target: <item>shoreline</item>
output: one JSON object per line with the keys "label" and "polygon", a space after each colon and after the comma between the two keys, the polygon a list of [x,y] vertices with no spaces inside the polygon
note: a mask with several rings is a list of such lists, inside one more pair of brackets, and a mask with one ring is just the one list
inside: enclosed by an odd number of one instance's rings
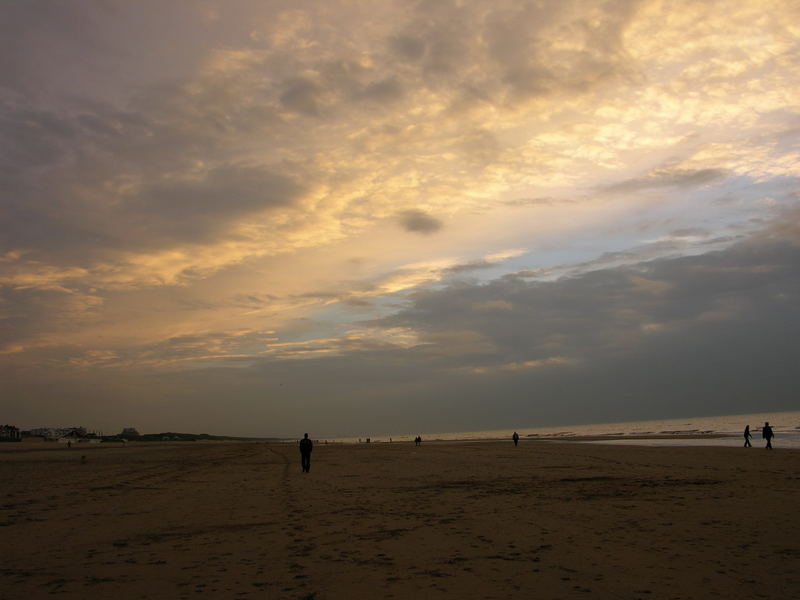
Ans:
{"label": "shoreline", "polygon": [[[267,440],[210,440],[182,441],[174,440],[113,442],[91,443],[76,443],[69,447],[57,441],[11,442],[0,444],[0,452],[35,452],[39,451],[52,452],[60,451],[73,453],[109,449],[172,447],[215,445],[295,445],[299,440],[288,439],[284,440],[271,439]],[[520,439],[520,445],[542,442],[568,442],[639,441],[644,442],[731,439],[740,439],[739,435],[720,433],[700,433],[669,435],[664,434],[640,435],[623,435],[544,435],[532,434]],[[485,438],[423,438],[423,445],[434,444],[513,444],[509,438],[487,437]],[[314,443],[319,447],[330,446],[342,446],[413,445],[413,441],[376,439],[369,442],[326,440],[315,439]]]}
{"label": "shoreline", "polygon": [[[195,440],[191,441],[173,440],[143,441],[131,440],[124,443],[115,441],[109,442],[75,443],[70,447],[59,441],[41,440],[0,443],[0,450],[51,451],[58,450],[71,451],[134,447],[178,446],[233,444],[294,444],[298,442],[298,440],[290,439],[248,440]],[[627,435],[623,434],[593,435],[545,435],[531,434],[520,439],[520,444],[535,442],[568,441],[637,440],[677,440],[733,438],[742,437],[734,434],[716,433],[698,433],[700,434],[656,435]],[[466,438],[423,438],[424,444],[459,443],[512,443],[509,438],[498,437]],[[368,442],[314,439],[314,443],[322,446],[331,445],[376,445],[385,444],[402,445],[413,444],[413,440],[402,440],[374,439]]]}

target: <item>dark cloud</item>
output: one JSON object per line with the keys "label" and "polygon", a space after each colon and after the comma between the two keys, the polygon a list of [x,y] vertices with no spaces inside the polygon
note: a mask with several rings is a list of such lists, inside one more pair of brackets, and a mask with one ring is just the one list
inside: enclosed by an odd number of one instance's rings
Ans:
{"label": "dark cloud", "polygon": [[406,231],[428,235],[434,233],[441,229],[443,224],[440,220],[420,210],[409,210],[402,213],[399,218],[401,224]]}
{"label": "dark cloud", "polygon": [[[785,313],[789,308],[781,297],[796,297],[800,289],[800,248],[783,242],[775,245],[737,245],[726,251],[592,271],[550,282],[530,282],[505,278],[482,285],[462,284],[443,290],[415,294],[413,308],[386,319],[386,325],[410,327],[420,331],[461,330],[470,329],[490,340],[498,350],[497,360],[516,362],[540,359],[555,353],[591,360],[608,353],[634,354],[645,338],[660,331],[672,336],[691,335],[708,324],[728,322],[732,327],[742,318],[765,318],[772,312]],[[506,303],[514,309],[487,315],[480,307],[498,300]]]}
{"label": "dark cloud", "polygon": [[290,205],[302,191],[301,185],[289,177],[272,172],[268,169],[236,166],[225,166],[210,171],[203,177],[193,181],[173,182],[152,186],[126,200],[121,210],[120,218],[124,220],[125,228],[119,235],[124,235],[130,247],[143,240],[163,246],[171,243],[202,242],[215,238],[224,233],[229,225],[246,215],[258,213],[270,208]]}
{"label": "dark cloud", "polygon": [[96,321],[101,316],[103,305],[103,296],[97,292],[71,282],[63,285],[37,286],[22,286],[0,285],[0,351],[19,345],[50,345],[51,332],[55,330],[73,332]]}
{"label": "dark cloud", "polygon": [[506,74],[504,80],[511,88],[514,96],[524,98],[545,96],[551,93],[558,83],[556,78],[548,69],[535,65],[509,69]]}
{"label": "dark cloud", "polygon": [[402,98],[405,92],[403,87],[396,77],[392,77],[367,85],[358,95],[359,98],[382,103],[394,102]]}
{"label": "dark cloud", "polygon": [[[516,401],[507,401],[505,408],[529,414],[549,410],[540,406],[529,411],[513,404],[526,401],[527,389],[537,389],[537,397],[561,398],[570,405],[600,416],[605,409],[607,418],[632,418],[667,415],[672,411],[746,412],[762,406],[768,397],[771,409],[791,409],[792,388],[798,384],[792,365],[794,340],[800,331],[800,246],[796,231],[785,232],[779,222],[766,231],[718,252],[592,271],[554,281],[532,282],[506,277],[482,285],[460,282],[445,289],[415,293],[411,307],[379,322],[384,327],[411,327],[424,340],[444,339],[439,333],[470,331],[492,351],[449,358],[451,353],[439,343],[425,346],[432,370],[472,366]],[[567,366],[547,365],[547,357],[565,357],[575,361]],[[527,365],[535,366],[504,371],[503,365]],[[575,418],[562,412],[560,419]],[[486,310],[495,305],[503,310]]]}
{"label": "dark cloud", "polygon": [[[541,283],[508,276],[482,285],[459,281],[442,289],[415,293],[405,309],[368,325],[374,328],[409,328],[418,334],[418,343],[410,347],[356,338],[297,344],[276,358],[254,358],[273,340],[270,332],[223,333],[176,337],[113,359],[99,353],[85,358],[107,363],[128,358],[186,362],[193,368],[157,373],[123,369],[93,371],[93,389],[64,371],[51,368],[31,380],[31,369],[24,378],[11,366],[3,367],[14,414],[33,414],[48,386],[71,404],[75,417],[89,419],[94,409],[86,399],[127,398],[132,385],[140,397],[170,397],[169,403],[159,402],[158,416],[141,412],[138,418],[157,427],[166,422],[204,428],[213,425],[223,396],[226,420],[237,433],[264,434],[270,424],[251,425],[255,415],[279,424],[277,435],[304,425],[327,436],[390,433],[539,425],[794,409],[797,401],[796,341],[800,332],[800,239],[796,227],[782,227],[799,216],[796,209],[758,233],[721,251],[599,270]],[[202,368],[196,361],[207,359],[214,364]],[[233,414],[248,415],[236,423]]]}
{"label": "dark cloud", "polygon": [[[271,167],[237,163],[234,139],[243,129],[265,141],[264,127],[277,122],[251,104],[239,111],[231,104],[225,127],[214,127],[214,103],[189,102],[185,91],[169,86],[159,91],[152,89],[125,111],[100,102],[76,101],[59,110],[31,107],[18,100],[0,103],[0,175],[5,210],[0,215],[4,231],[3,251],[22,248],[44,262],[85,266],[121,251],[148,250],[219,239],[237,219],[275,207],[290,205],[304,190],[284,160],[278,173]],[[207,161],[213,166],[197,171]],[[271,135],[281,134],[274,127]],[[158,111],[146,112],[157,105]]]}
{"label": "dark cloud", "polygon": [[[652,56],[639,65],[625,48],[628,24],[642,2],[497,2],[489,6],[452,0],[403,3],[375,11],[369,4],[340,4],[321,15],[315,2],[291,3],[292,13],[275,3],[251,2],[210,17],[209,4],[86,1],[68,9],[44,0],[8,3],[0,27],[0,210],[2,282],[0,293],[1,376],[14,414],[94,421],[101,405],[123,419],[150,419],[154,427],[211,429],[240,418],[232,433],[264,434],[264,423],[280,423],[281,432],[301,426],[360,433],[383,422],[413,430],[466,428],[651,416],[796,405],[796,342],[798,331],[798,212],[786,211],[777,223],[753,219],[731,239],[678,221],[651,220],[650,233],[671,227],[670,239],[603,255],[593,261],[515,273],[480,285],[462,275],[493,267],[487,260],[454,266],[429,290],[383,297],[380,275],[370,283],[348,282],[351,291],[280,295],[231,291],[226,301],[197,299],[204,287],[165,286],[158,291],[94,290],[85,281],[148,280],[139,270],[156,271],[160,251],[197,252],[198,262],[178,260],[179,283],[204,277],[210,242],[230,242],[215,257],[259,234],[269,249],[314,242],[312,226],[329,211],[301,214],[305,190],[336,195],[335,215],[319,238],[359,229],[371,213],[371,189],[348,201],[364,170],[375,187],[410,170],[420,174],[416,199],[463,180],[499,187],[509,171],[480,172],[510,155],[509,148],[556,129],[570,136],[605,103],[622,104],[645,88],[669,94],[658,73],[684,72],[700,57],[713,67],[683,82],[699,94],[761,88],[768,73],[775,93],[786,72],[778,60],[733,77],[712,69],[728,58],[700,46],[677,61]],[[278,313],[284,305],[324,304],[331,313],[353,315],[336,301],[396,314],[351,326],[377,332],[375,336],[341,335],[338,321],[287,326],[284,337],[309,341],[276,349],[267,332],[206,333],[117,348],[96,340],[97,348],[75,347],[118,316],[142,320],[154,333],[167,312],[188,318],[191,311]],[[723,210],[735,219],[767,197],[779,204],[797,204],[796,181],[772,177],[756,184],[720,169],[680,169],[668,161],[661,168],[596,190],[604,193],[678,192],[724,181],[731,191],[700,224],[710,226]],[[787,108],[765,113],[744,142],[778,158],[769,169],[784,169],[796,122]],[[544,154],[504,181],[511,187],[528,184],[570,158]],[[398,208],[398,223],[408,232],[433,235],[444,223],[426,211]],[[567,200],[525,197],[509,205],[556,204]],[[291,236],[297,214],[304,235]],[[396,17],[363,23],[376,15]],[[433,159],[446,152],[446,166]]]}
{"label": "dark cloud", "polygon": [[309,116],[319,116],[321,90],[315,83],[306,79],[299,78],[291,80],[287,84],[286,89],[280,96],[280,101],[283,106],[292,111]]}
{"label": "dark cloud", "polygon": [[[2,165],[0,175],[10,206],[3,217],[10,247],[33,247],[43,260],[86,265],[104,254],[220,238],[236,218],[288,202],[299,193],[297,181],[309,181],[309,172],[284,160],[300,134],[282,113],[288,111],[307,116],[363,110],[370,103],[374,112],[387,103],[400,101],[412,90],[431,88],[453,99],[477,93],[473,101],[502,103],[505,94],[537,95],[542,87],[571,95],[590,71],[613,70],[619,59],[616,43],[609,41],[624,24],[627,9],[617,8],[600,13],[601,35],[582,27],[569,7],[500,6],[490,11],[475,11],[456,3],[418,4],[388,37],[389,57],[376,50],[371,66],[356,59],[309,53],[294,55],[277,52],[270,59],[256,52],[235,68],[204,71],[197,66],[214,46],[190,45],[194,59],[185,61],[201,74],[138,85],[134,93],[114,104],[71,97],[57,109],[40,105],[21,94],[5,96],[0,111]],[[60,29],[75,51],[109,46],[125,60],[133,37],[96,38],[77,16],[34,2],[26,9],[14,8],[13,23],[37,23],[47,38]],[[490,131],[473,127],[451,143],[474,170],[502,158],[502,146]],[[556,56],[547,41],[558,28],[570,26],[599,66],[589,63],[584,55]],[[400,219],[405,229],[424,234],[438,230],[442,223],[429,215],[408,213]],[[121,18],[110,18],[108,11],[96,11],[95,18],[121,27],[126,20],[144,19],[142,12],[118,6]],[[255,146],[274,149],[258,175],[242,148]],[[270,71],[317,74],[271,80],[263,75]],[[210,39],[222,42],[227,24],[209,27]],[[17,50],[34,46],[34,41],[17,37],[7,43]],[[572,66],[553,79],[552,61]],[[168,23],[178,22],[182,11],[169,8]],[[197,163],[211,165],[207,174],[196,176]],[[195,25],[202,11],[193,11],[186,17]],[[10,89],[22,90],[20,82],[10,79]],[[485,44],[470,44],[469,39],[483,39]],[[41,74],[48,70],[40,64],[35,70]],[[246,45],[218,47],[248,49]]]}
{"label": "dark cloud", "polygon": [[41,167],[54,163],[69,152],[70,145],[78,139],[80,127],[51,111],[22,106],[17,103],[5,102],[0,105],[0,156],[2,156],[2,174],[9,178],[21,169]]}
{"label": "dark cloud", "polygon": [[400,56],[406,60],[415,61],[423,57],[426,51],[426,45],[425,41],[412,35],[400,35],[393,37],[390,41],[390,47]]}
{"label": "dark cloud", "polygon": [[29,93],[36,93],[44,83],[41,75],[65,66],[63,56],[69,56],[79,52],[93,55],[107,53],[110,49],[104,42],[101,28],[97,26],[99,13],[107,12],[108,7],[97,3],[84,3],[73,6],[60,5],[40,0],[31,0],[26,2],[9,2],[3,4],[3,18],[0,22],[0,68],[5,86]]}

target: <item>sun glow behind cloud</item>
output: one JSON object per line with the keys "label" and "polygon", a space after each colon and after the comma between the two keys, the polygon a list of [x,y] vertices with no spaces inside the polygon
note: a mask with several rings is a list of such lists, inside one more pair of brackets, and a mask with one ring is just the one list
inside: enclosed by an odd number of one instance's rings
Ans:
{"label": "sun glow behind cloud", "polygon": [[[580,328],[597,332],[583,340],[587,347],[619,354],[694,322],[719,323],[745,316],[743,305],[719,300],[680,316],[678,275],[621,274],[653,261],[712,256],[776,228],[797,202],[800,71],[800,10],[795,2],[706,2],[678,6],[654,0],[588,5],[582,2],[398,3],[297,2],[289,8],[258,2],[185,6],[115,3],[112,11],[88,0],[75,4],[84,21],[61,10],[12,1],[3,38],[4,78],[0,104],[3,139],[3,243],[0,262],[1,353],[23,389],[30,370],[53,369],[65,377],[89,378],[99,371],[159,373],[220,368],[251,374],[253,390],[297,358],[329,382],[336,371],[321,359],[361,362],[365,352],[372,357],[370,388],[381,406],[394,376],[411,371],[434,390],[452,373],[518,377],[588,369],[595,363],[573,345]],[[554,296],[545,307],[529,296],[570,278],[588,284],[600,272],[643,303],[633,308],[613,294],[592,322]],[[561,325],[538,342],[526,307],[534,303],[540,317]],[[448,310],[428,324],[424,305],[447,297]],[[739,264],[741,276],[763,277],[768,266]],[[606,317],[624,328],[600,340]],[[781,229],[780,237],[789,244],[796,232]],[[473,319],[495,324],[493,333]],[[494,289],[497,297],[473,298]]]}

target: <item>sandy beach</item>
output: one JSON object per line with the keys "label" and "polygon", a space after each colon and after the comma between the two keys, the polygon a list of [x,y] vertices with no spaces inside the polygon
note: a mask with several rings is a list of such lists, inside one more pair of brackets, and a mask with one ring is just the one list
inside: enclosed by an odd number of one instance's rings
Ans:
{"label": "sandy beach", "polygon": [[509,442],[332,445],[316,444],[309,474],[302,474],[297,447],[286,444],[242,443],[130,444],[126,447],[5,444],[0,449],[2,558],[0,596],[5,599],[70,598],[277,598],[327,600],[361,598],[544,598],[705,599],[717,597],[792,599],[800,598],[800,518],[798,514],[800,451],[776,449],[627,447],[523,441],[517,449]]}

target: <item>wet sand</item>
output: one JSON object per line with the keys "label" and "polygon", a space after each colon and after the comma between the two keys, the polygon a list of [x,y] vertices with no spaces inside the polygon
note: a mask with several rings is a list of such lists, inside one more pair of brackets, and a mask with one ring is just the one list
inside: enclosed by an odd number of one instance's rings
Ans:
{"label": "wet sand", "polygon": [[206,443],[130,444],[126,447],[5,444],[0,447],[0,535],[0,595],[5,599],[113,597],[117,598],[277,598],[322,600],[364,598],[546,598],[703,599],[722,597],[793,599],[800,597],[800,520],[797,509],[800,485],[800,451],[701,447],[643,447],[523,442],[516,448],[509,442],[405,444],[316,445],[309,474],[301,473],[297,448],[284,444]]}

